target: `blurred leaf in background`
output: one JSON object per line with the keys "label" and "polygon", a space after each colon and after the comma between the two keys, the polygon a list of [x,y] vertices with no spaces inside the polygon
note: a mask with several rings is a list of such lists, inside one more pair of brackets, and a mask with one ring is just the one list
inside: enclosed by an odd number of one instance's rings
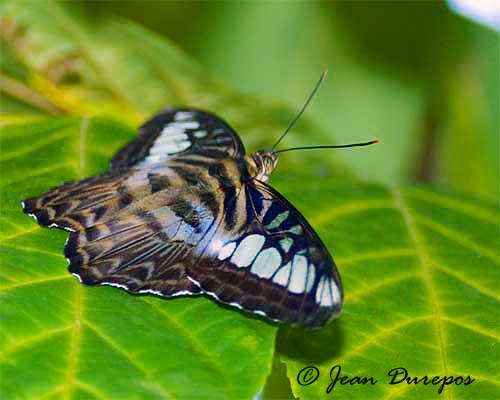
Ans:
{"label": "blurred leaf in background", "polygon": [[[125,6],[106,3],[86,7],[88,12],[106,19],[117,14],[127,15],[172,38],[217,75],[249,94],[283,98],[298,108],[321,70],[329,68],[329,79],[308,111],[328,135],[320,138],[322,144],[334,142],[351,142],[376,137],[382,139],[382,145],[372,151],[340,151],[335,156],[344,161],[361,176],[387,183],[429,180],[447,187],[496,198],[498,191],[499,58],[497,33],[452,13],[445,2],[293,2],[193,3],[145,4],[138,15],[135,2]],[[307,137],[306,141],[312,145],[319,138]]]}

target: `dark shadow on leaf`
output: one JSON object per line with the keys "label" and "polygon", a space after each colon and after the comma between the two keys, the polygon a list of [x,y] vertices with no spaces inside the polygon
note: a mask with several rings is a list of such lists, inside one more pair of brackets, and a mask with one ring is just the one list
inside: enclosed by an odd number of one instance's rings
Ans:
{"label": "dark shadow on leaf", "polygon": [[309,330],[301,328],[288,326],[282,326],[278,331],[276,342],[276,348],[279,353],[289,358],[297,360],[308,365],[316,365],[339,356],[344,342],[344,332],[340,321],[334,321],[325,327],[317,330]]}

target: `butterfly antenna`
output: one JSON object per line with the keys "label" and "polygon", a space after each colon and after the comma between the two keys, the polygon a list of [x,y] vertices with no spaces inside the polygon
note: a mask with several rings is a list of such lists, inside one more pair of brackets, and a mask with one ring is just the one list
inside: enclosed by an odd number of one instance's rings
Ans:
{"label": "butterfly antenna", "polygon": [[273,146],[272,145],[271,151],[273,151],[276,147],[293,127],[298,120],[301,116],[316,93],[322,83],[326,77],[327,73],[326,69],[321,75],[317,83],[299,112],[295,117],[290,123],[284,132],[279,138]]}
{"label": "butterfly antenna", "polygon": [[332,145],[318,146],[300,147],[290,148],[276,151],[275,153],[279,153],[296,150],[316,149],[335,148],[361,147],[379,143],[379,140],[370,140],[372,141],[357,143],[341,145]]}

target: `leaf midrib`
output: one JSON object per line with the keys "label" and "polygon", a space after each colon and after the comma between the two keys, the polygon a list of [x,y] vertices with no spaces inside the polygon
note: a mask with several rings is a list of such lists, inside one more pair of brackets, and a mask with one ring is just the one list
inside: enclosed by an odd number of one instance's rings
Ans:
{"label": "leaf midrib", "polygon": [[[64,390],[63,395],[64,399],[70,400],[76,379],[78,372],[80,353],[82,329],[82,325],[84,316],[83,312],[84,306],[84,293],[81,285],[77,284],[78,285],[73,285],[75,289],[74,298],[74,302],[75,307],[74,314],[73,329],[70,341],[70,346],[68,354],[68,362],[66,379],[67,385]],[[85,148],[87,132],[90,124],[90,119],[86,118],[82,118],[80,126],[78,145],[79,162],[78,175],[80,179],[83,179],[85,166]]]}
{"label": "leaf midrib", "polygon": [[[435,333],[437,338],[442,369],[444,375],[448,377],[449,373],[446,345],[442,320],[443,316],[441,304],[438,292],[435,286],[432,274],[432,268],[429,261],[430,259],[424,240],[418,231],[415,221],[404,199],[403,195],[399,189],[392,189],[391,192],[396,207],[402,216],[414,247],[417,252],[417,256],[420,264],[421,276],[429,293],[430,305],[433,311],[432,320],[433,318]],[[451,387],[446,392],[448,400],[452,400],[453,398]]]}

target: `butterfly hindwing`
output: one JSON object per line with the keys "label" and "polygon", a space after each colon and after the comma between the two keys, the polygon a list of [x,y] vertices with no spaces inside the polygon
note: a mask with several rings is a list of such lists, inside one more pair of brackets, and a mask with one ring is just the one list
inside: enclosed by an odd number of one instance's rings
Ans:
{"label": "butterfly hindwing", "polygon": [[199,249],[201,256],[199,261],[188,270],[188,275],[207,293],[225,303],[257,313],[263,314],[273,319],[309,327],[318,327],[323,325],[331,318],[340,312],[343,296],[339,276],[332,258],[312,228],[296,209],[278,193],[269,186],[261,182],[255,181],[246,185],[235,201],[240,209],[246,215],[247,223],[237,232],[228,231],[222,220],[206,247]]}
{"label": "butterfly hindwing", "polygon": [[177,109],[168,109],[158,114],[140,127],[138,138],[126,146],[113,157],[110,165],[112,170],[134,167],[147,168],[152,165],[163,163],[173,157],[184,154],[201,154],[216,157],[229,157],[236,158],[245,155],[244,147],[239,137],[228,124],[218,117],[210,113],[194,109],[175,108]]}
{"label": "butterfly hindwing", "polygon": [[[154,193],[148,199],[150,210],[145,210],[142,204],[133,205],[117,214],[114,218],[71,234],[65,248],[65,255],[69,262],[69,271],[80,277],[83,283],[91,285],[107,285],[118,286],[135,293],[153,293],[168,297],[183,294],[195,294],[202,291],[187,278],[186,264],[191,252],[199,237],[211,221],[207,217],[202,221],[194,214],[195,208],[189,203],[196,200],[197,196],[174,196],[168,191]],[[196,212],[201,212],[202,207],[198,207]]]}

